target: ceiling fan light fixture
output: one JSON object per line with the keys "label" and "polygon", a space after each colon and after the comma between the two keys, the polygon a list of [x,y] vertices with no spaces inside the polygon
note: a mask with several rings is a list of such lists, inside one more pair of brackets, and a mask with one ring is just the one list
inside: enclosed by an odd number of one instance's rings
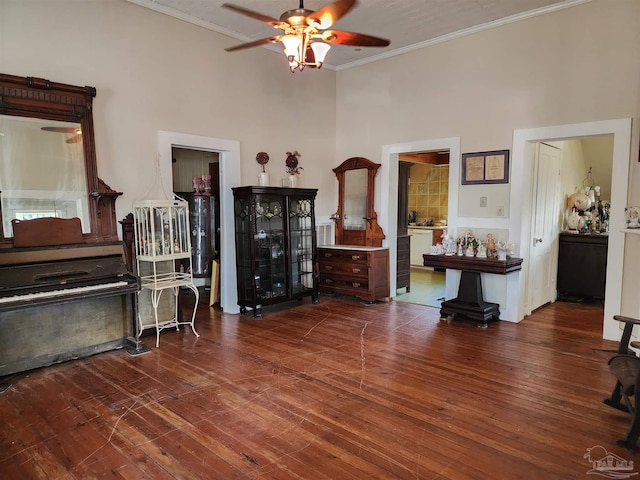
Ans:
{"label": "ceiling fan light fixture", "polygon": [[285,35],[268,37],[225,49],[227,51],[235,51],[281,41],[291,71],[302,70],[306,66],[320,69],[332,44],[337,44],[355,46],[388,46],[390,42],[385,39],[363,34],[333,30],[326,30],[351,10],[357,4],[356,0],[334,0],[330,3],[314,11],[304,8],[304,1],[300,0],[299,8],[286,11],[281,16],[279,20],[245,8],[225,3],[221,5],[246,16],[259,20],[283,31]]}
{"label": "ceiling fan light fixture", "polygon": [[280,41],[284,44],[284,52],[287,57],[291,60],[292,58],[299,62],[299,53],[302,40],[298,35],[288,34],[281,37]]}
{"label": "ceiling fan light fixture", "polygon": [[313,51],[315,61],[319,69],[324,62],[326,56],[331,47],[330,45],[323,42],[313,42],[309,45]]}

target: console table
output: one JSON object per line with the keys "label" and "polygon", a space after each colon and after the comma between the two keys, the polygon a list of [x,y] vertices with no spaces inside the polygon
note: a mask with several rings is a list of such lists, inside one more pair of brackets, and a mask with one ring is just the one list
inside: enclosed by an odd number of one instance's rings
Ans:
{"label": "console table", "polygon": [[522,258],[513,258],[505,260],[458,256],[423,254],[423,266],[460,270],[461,274],[458,292],[458,296],[454,299],[442,302],[440,312],[441,318],[453,319],[458,313],[481,323],[478,325],[486,329],[488,320],[492,319],[499,320],[499,305],[495,303],[485,302],[483,297],[480,273],[488,273],[504,275],[516,271],[521,270]]}

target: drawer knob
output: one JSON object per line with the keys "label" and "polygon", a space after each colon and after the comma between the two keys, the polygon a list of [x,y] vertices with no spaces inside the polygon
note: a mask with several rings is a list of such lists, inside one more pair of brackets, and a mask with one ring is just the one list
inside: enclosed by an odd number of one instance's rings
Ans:
{"label": "drawer knob", "polygon": [[354,273],[360,273],[361,271],[361,269],[357,268],[353,268],[352,271]]}
{"label": "drawer knob", "polygon": [[334,283],[333,282],[333,280],[331,279],[325,279],[325,283],[328,284]]}
{"label": "drawer knob", "polygon": [[360,256],[358,255],[352,255],[352,260],[359,260],[360,258]]}
{"label": "drawer knob", "polygon": [[323,255],[327,258],[333,257],[332,256],[332,254],[330,253],[326,253]]}
{"label": "drawer knob", "polygon": [[332,270],[332,266],[330,265],[326,265],[325,268],[325,270],[330,270],[328,271]]}
{"label": "drawer knob", "polygon": [[353,281],[352,286],[356,288],[360,287],[360,283],[358,282],[354,282]]}

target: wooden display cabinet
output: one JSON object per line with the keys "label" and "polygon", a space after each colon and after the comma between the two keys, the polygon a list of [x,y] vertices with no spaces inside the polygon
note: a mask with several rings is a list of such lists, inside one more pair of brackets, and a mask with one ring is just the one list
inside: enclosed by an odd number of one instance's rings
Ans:
{"label": "wooden display cabinet", "polygon": [[262,307],[308,296],[312,297],[313,303],[318,303],[318,281],[316,255],[316,237],[314,203],[318,189],[289,188],[248,186],[233,188],[234,203],[238,303],[242,314],[246,313],[247,308],[251,308],[255,318],[262,317]]}

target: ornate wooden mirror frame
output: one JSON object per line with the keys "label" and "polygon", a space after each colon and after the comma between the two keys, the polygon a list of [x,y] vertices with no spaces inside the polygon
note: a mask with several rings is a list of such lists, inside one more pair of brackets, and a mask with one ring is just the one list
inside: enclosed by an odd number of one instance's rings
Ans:
{"label": "ornate wooden mirror frame", "polygon": [[[338,210],[332,217],[336,223],[335,243],[339,245],[351,245],[380,247],[385,236],[377,221],[377,215],[374,209],[374,179],[380,164],[375,163],[363,157],[351,157],[334,169],[339,185]],[[362,177],[357,185],[347,185],[350,176],[355,177],[354,172]],[[351,212],[362,212],[363,218],[349,218]],[[364,174],[360,175],[360,169],[366,169],[366,181]]]}
{"label": "ornate wooden mirror frame", "polygon": [[[83,87],[53,82],[42,78],[16,76],[0,74],[0,114],[4,115],[79,123],[82,133],[82,137],[88,200],[90,232],[82,235],[86,242],[118,241],[115,201],[123,193],[114,191],[97,176],[97,168],[92,109],[92,101],[96,94],[96,88],[87,86]],[[1,220],[0,223],[0,248],[13,247],[13,239],[10,232],[4,232]],[[0,219],[3,217],[0,203]]]}

